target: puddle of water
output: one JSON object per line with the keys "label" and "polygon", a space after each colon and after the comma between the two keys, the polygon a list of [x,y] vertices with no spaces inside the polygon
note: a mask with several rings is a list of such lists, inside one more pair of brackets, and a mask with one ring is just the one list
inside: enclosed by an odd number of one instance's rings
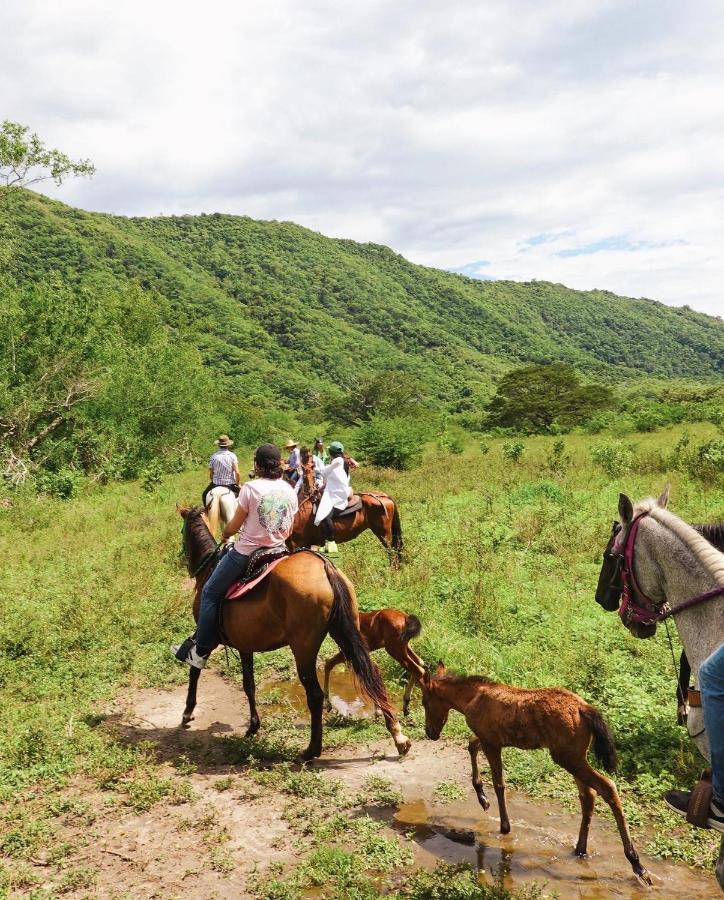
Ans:
{"label": "puddle of water", "polygon": [[[330,680],[330,701],[335,712],[346,718],[361,718],[373,716],[374,712],[372,704],[360,695],[352,673],[341,666],[332,673]],[[289,706],[299,716],[307,719],[308,711],[305,691],[297,679],[290,681],[272,681],[266,683],[265,690],[274,696],[275,702],[267,705],[266,709],[271,713],[280,710],[289,711]],[[321,685],[323,682],[323,671],[317,671]]]}
{"label": "puddle of water", "polygon": [[[518,798],[510,791],[509,804],[512,834],[504,836],[497,833],[498,819],[485,813],[478,814],[469,802],[451,803],[440,809],[420,799],[400,805],[391,823],[395,829],[413,836],[421,851],[421,864],[433,867],[437,860],[472,865],[479,873],[481,880],[491,883],[502,875],[505,888],[512,889],[534,880],[543,882],[563,900],[606,900],[613,897],[634,900],[650,895],[650,891],[637,885],[616,835],[597,827],[595,814],[589,837],[589,859],[579,859],[572,854],[572,847],[577,837],[577,822],[567,813]],[[654,877],[656,896],[711,900],[721,896],[713,877],[664,861],[641,858]],[[570,830],[575,821],[575,831]]]}

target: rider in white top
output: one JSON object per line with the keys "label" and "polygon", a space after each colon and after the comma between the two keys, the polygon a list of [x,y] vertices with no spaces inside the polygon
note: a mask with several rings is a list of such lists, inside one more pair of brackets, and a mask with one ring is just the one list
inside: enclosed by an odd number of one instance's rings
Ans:
{"label": "rider in white top", "polygon": [[331,459],[330,463],[322,468],[321,472],[325,482],[324,490],[315,517],[315,525],[321,526],[326,538],[326,552],[332,555],[336,554],[337,550],[332,522],[332,516],[335,509],[344,510],[352,493],[344,455],[344,446],[338,442],[332,442],[329,447],[329,451]]}

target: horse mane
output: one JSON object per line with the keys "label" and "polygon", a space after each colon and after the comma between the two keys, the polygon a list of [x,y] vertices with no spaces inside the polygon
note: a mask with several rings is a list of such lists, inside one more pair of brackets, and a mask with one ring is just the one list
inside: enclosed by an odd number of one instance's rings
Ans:
{"label": "horse mane", "polygon": [[647,511],[653,519],[673,533],[684,543],[717,583],[724,585],[724,553],[720,552],[706,537],[667,509],[659,506],[657,500],[653,498],[648,498],[634,505],[634,515]]}
{"label": "horse mane", "polygon": [[724,522],[700,525],[702,524],[698,524],[693,526],[702,536],[718,550],[724,553]]}
{"label": "horse mane", "polygon": [[201,507],[193,507],[185,516],[185,548],[190,567],[196,561],[189,558],[192,544],[194,552],[202,556],[216,549],[216,542],[204,519],[205,510]]}

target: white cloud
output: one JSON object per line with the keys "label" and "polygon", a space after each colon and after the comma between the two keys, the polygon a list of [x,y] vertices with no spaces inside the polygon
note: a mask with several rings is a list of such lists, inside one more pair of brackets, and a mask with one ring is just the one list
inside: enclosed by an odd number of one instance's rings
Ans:
{"label": "white cloud", "polygon": [[[397,3],[272,0],[264,4],[212,0],[206,3],[131,0],[113,6],[84,0],[8,0],[0,33],[0,116],[24,122],[70,154],[90,156],[99,168],[94,181],[68,183],[55,195],[85,208],[132,214],[224,211],[299,222],[328,234],[388,244],[415,261],[451,268],[486,260],[485,273],[501,278],[548,279],[583,288],[600,287],[724,315],[724,120],[718,115],[724,83],[724,7],[714,0],[684,5],[667,0],[458,0],[449,4],[403,0]],[[529,246],[530,237],[544,234],[562,237]],[[560,250],[593,248],[597,251],[561,256]]]}

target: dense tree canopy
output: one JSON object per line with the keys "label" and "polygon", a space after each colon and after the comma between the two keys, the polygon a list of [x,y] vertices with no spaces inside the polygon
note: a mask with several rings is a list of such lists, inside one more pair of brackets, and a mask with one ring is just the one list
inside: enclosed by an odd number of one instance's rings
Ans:
{"label": "dense tree canopy", "polygon": [[567,429],[584,421],[600,410],[612,405],[613,393],[609,387],[599,384],[582,384],[577,374],[571,367],[561,363],[544,365],[532,365],[510,371],[501,379],[494,397],[488,405],[488,424],[495,426],[508,427],[530,433],[550,431],[556,427]]}

